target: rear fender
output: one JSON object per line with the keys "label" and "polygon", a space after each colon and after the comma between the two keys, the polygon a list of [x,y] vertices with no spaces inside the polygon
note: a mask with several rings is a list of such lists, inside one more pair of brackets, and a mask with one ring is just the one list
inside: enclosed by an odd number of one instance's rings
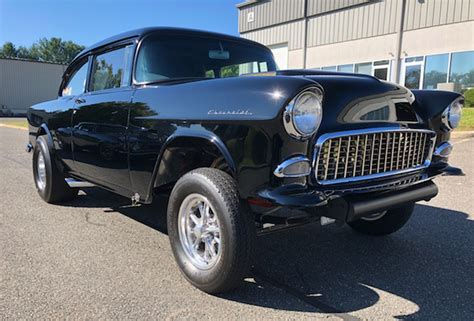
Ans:
{"label": "rear fender", "polygon": [[[49,129],[45,123],[42,123],[38,128],[36,135],[35,140],[40,136],[46,136],[47,140],[48,147],[50,151],[50,153],[54,154],[54,148],[52,135]],[[32,142],[31,142],[34,147],[36,145],[36,141]]]}

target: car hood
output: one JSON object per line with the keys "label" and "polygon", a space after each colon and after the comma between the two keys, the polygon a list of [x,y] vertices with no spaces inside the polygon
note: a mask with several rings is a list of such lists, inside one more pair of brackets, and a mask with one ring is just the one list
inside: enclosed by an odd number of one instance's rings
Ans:
{"label": "car hood", "polygon": [[[204,119],[211,120],[269,120],[281,117],[284,108],[299,92],[311,86],[319,86],[324,93],[323,103],[324,127],[344,123],[353,123],[355,127],[364,127],[359,124],[372,125],[373,122],[397,122],[408,119],[416,121],[416,116],[410,103],[413,98],[413,94],[402,86],[382,81],[368,75],[336,73],[302,70],[288,70],[231,78],[201,80],[170,84],[164,84],[137,89],[133,99],[150,103],[147,107],[156,112],[146,118],[194,120]],[[399,112],[397,108],[401,108],[403,112]],[[401,118],[402,114],[409,118]]]}

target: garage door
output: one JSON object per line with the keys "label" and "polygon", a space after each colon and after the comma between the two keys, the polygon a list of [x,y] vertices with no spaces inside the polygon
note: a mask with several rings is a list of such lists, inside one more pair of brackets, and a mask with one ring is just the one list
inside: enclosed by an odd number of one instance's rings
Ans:
{"label": "garage door", "polygon": [[269,47],[273,53],[274,56],[279,69],[283,70],[288,69],[288,45],[286,44],[283,44],[279,45],[269,46]]}

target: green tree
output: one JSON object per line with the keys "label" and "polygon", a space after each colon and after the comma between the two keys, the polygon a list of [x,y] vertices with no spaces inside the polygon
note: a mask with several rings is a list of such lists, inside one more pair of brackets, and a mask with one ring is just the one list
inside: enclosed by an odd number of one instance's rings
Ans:
{"label": "green tree", "polygon": [[5,58],[12,58],[17,57],[17,51],[13,43],[11,42],[5,42],[1,49],[0,50],[0,57]]}
{"label": "green tree", "polygon": [[6,42],[0,49],[0,57],[19,58],[25,58],[40,61],[68,64],[78,53],[84,49],[84,46],[79,45],[71,41],[64,41],[60,38],[53,37],[49,39],[43,38],[38,41],[28,48],[22,46],[15,48],[14,44],[10,42]]}
{"label": "green tree", "polygon": [[231,66],[226,66],[221,68],[221,78],[234,77],[240,76],[239,75],[239,65],[229,65]]}
{"label": "green tree", "polygon": [[464,92],[465,102],[464,106],[467,107],[474,107],[474,88],[471,88]]}
{"label": "green tree", "polygon": [[27,48],[23,46],[19,46],[16,52],[16,57],[18,58],[29,59],[33,59],[30,52],[29,48]]}

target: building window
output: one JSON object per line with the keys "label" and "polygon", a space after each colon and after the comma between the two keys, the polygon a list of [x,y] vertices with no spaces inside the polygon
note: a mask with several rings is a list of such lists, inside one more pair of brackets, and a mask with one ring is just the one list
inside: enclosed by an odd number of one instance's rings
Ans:
{"label": "building window", "polygon": [[373,70],[373,75],[379,79],[387,81],[389,76],[390,61],[388,60],[383,60],[381,61],[375,61],[373,64],[374,72]]}
{"label": "building window", "polygon": [[322,70],[327,71],[337,71],[337,67],[335,66],[329,66],[327,67],[322,67]]}
{"label": "building window", "polygon": [[474,86],[474,51],[463,52],[453,53],[451,57],[451,66],[450,71],[449,82],[459,83],[462,89]]}
{"label": "building window", "polygon": [[422,62],[423,60],[423,56],[419,56],[415,57],[405,58],[405,62],[407,63],[416,62]]}
{"label": "building window", "polygon": [[355,73],[365,74],[370,75],[372,75],[372,63],[370,62],[368,63],[363,63],[355,64]]}
{"label": "building window", "polygon": [[379,79],[384,80],[388,80],[388,67],[384,68],[380,68],[374,69],[374,76]]}
{"label": "building window", "polygon": [[405,58],[404,69],[403,85],[410,89],[419,89],[421,88],[423,72],[424,58],[422,55],[417,57]]}
{"label": "building window", "polygon": [[339,65],[337,69],[337,71],[342,72],[353,73],[354,71],[354,65],[352,64],[347,64],[345,65]]}
{"label": "building window", "polygon": [[422,66],[420,65],[409,65],[411,66],[406,66],[405,73],[405,81],[404,86],[410,89],[419,89],[421,78],[421,70]]}
{"label": "building window", "polygon": [[426,56],[425,61],[423,89],[436,89],[438,84],[447,82],[447,75],[449,59],[449,54],[440,54],[436,55]]}

